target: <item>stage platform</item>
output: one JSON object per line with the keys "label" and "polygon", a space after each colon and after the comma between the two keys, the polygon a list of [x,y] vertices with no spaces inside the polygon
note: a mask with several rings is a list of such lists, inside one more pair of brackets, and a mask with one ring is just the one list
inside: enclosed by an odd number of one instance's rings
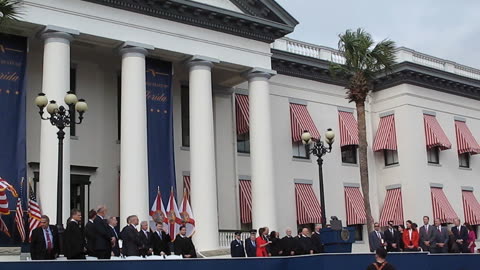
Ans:
{"label": "stage platform", "polygon": [[[322,254],[318,255],[291,257],[256,258],[202,259],[162,260],[141,259],[137,260],[100,260],[78,261],[32,261],[0,262],[1,270],[23,270],[27,269],[44,270],[61,270],[65,269],[72,270],[99,269],[105,268],[119,270],[146,269],[152,269],[213,270],[287,270],[310,269],[319,270],[323,269],[342,270],[358,270],[365,269],[373,260],[373,254]],[[480,254],[452,254],[432,255],[425,253],[391,253],[387,259],[399,270],[476,270],[480,269]]]}

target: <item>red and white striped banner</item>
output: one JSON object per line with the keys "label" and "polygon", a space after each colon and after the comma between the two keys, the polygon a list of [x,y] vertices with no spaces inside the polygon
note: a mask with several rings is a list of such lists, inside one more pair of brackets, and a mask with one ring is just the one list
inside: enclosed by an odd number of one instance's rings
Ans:
{"label": "red and white striped banner", "polygon": [[392,150],[396,151],[397,149],[396,131],[395,124],[395,119],[393,114],[380,118],[380,122],[376,134],[373,145],[373,151]]}
{"label": "red and white striped banner", "polygon": [[474,195],[472,191],[462,191],[462,194],[464,210],[465,222],[469,223],[471,225],[480,225],[480,204]]}
{"label": "red and white striped banner", "polygon": [[185,189],[188,194],[191,194],[191,180],[190,176],[185,176],[187,175],[183,176],[183,183],[184,191]]}
{"label": "red and white striped banner", "polygon": [[303,131],[308,131],[311,135],[313,140],[320,140],[320,134],[317,129],[312,118],[309,113],[306,105],[297,104],[291,103],[290,106],[291,129],[292,137],[292,142],[298,142],[302,140],[301,135],[305,132]]}
{"label": "red and white striped banner", "polygon": [[6,215],[10,214],[9,206],[8,201],[8,199],[5,190],[0,190],[0,215]]}
{"label": "red and white striped banner", "polygon": [[240,203],[240,219],[242,224],[245,224],[252,223],[252,204],[251,185],[251,181],[247,180],[239,180]]}
{"label": "red and white striped banner", "polygon": [[237,135],[239,135],[244,134],[249,132],[249,98],[247,95],[235,94],[235,103],[236,119],[236,123]]}
{"label": "red and white striped banner", "polygon": [[31,240],[32,231],[38,227],[40,223],[41,215],[42,215],[40,206],[36,199],[35,194],[31,185],[30,183],[29,185],[29,192],[28,205],[29,225],[29,240]]}
{"label": "red and white striped banner", "polygon": [[401,188],[395,188],[387,190],[387,191],[384,203],[379,220],[380,226],[387,226],[389,221],[393,221],[394,225],[404,225],[403,206]]}
{"label": "red and white striped banner", "polygon": [[439,147],[440,151],[441,150],[451,149],[451,143],[438,122],[435,116],[424,114],[424,125],[426,140],[426,145],[427,149],[435,147]]}
{"label": "red and white striped banner", "polygon": [[458,153],[461,154],[467,153],[474,154],[479,154],[480,152],[480,146],[475,139],[465,122],[461,121],[455,121],[456,136],[457,142]]}
{"label": "red and white striped banner", "polygon": [[304,184],[296,183],[295,186],[296,202],[297,222],[298,224],[321,223],[321,218],[322,216],[320,204],[314,192],[311,184]]}
{"label": "red and white striped banner", "polygon": [[341,147],[351,145],[358,145],[359,143],[358,132],[358,125],[353,113],[349,112],[339,111],[339,116],[340,138],[340,145]]}
{"label": "red and white striped banner", "polygon": [[24,242],[26,238],[25,225],[23,211],[22,203],[21,202],[21,198],[19,197],[17,201],[16,209],[15,220],[16,226],[20,236],[21,240],[21,242]]}
{"label": "red and white striped banner", "polygon": [[365,207],[363,199],[363,196],[360,191],[360,188],[356,187],[344,187],[345,195],[345,205],[346,209],[347,225],[366,224],[366,216]]}
{"label": "red and white striped banner", "polygon": [[433,216],[435,220],[436,218],[440,219],[441,223],[453,223],[453,219],[457,218],[458,217],[454,210],[453,209],[446,196],[444,193],[442,188],[431,187],[432,206],[433,210]]}

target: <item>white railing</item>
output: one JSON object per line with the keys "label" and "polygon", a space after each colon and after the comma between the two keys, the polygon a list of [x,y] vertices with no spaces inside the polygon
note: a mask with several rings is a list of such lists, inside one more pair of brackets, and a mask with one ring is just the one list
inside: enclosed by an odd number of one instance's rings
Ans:
{"label": "white railing", "polygon": [[[396,54],[397,58],[397,62],[411,62],[452,73],[469,78],[480,80],[480,70],[453,62],[422,53],[416,51],[405,47],[399,47]],[[339,51],[335,49],[323,46],[316,45],[288,38],[283,38],[275,41],[271,46],[274,49],[285,51],[296,54],[332,62],[341,64],[345,63],[345,59]]]}
{"label": "white railing", "polygon": [[[220,248],[228,248],[230,247],[230,243],[235,239],[235,231],[231,230],[223,230],[219,231],[219,240]],[[244,241],[245,239],[250,237],[250,233],[248,232],[242,232],[241,235],[241,240]]]}

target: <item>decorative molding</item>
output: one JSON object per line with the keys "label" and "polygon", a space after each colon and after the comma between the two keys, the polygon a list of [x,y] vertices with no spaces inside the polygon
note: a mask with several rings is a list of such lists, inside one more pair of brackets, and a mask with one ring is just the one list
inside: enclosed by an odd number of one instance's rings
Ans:
{"label": "decorative molding", "polygon": [[[85,0],[85,1],[112,7],[151,16],[196,26],[264,42],[270,43],[292,32],[297,23],[290,15],[293,20],[280,20],[280,17],[285,18],[289,18],[284,14],[283,16],[280,9],[274,10],[269,9],[264,3],[274,1],[270,0],[262,0],[263,8],[259,1],[243,0],[239,0],[234,2],[244,2],[251,10],[255,14],[259,16],[244,14],[192,1],[183,0]],[[282,16],[269,17],[277,13]],[[262,9],[262,13],[257,11]]]}
{"label": "decorative molding", "polygon": [[360,184],[358,183],[345,183],[344,181],[343,186],[346,187],[360,188]]}
{"label": "decorative molding", "polygon": [[387,116],[394,115],[394,111],[392,109],[391,111],[383,112],[379,114],[379,117],[382,118]]}
{"label": "decorative molding", "polygon": [[239,180],[250,181],[251,181],[251,176],[247,175],[239,175],[238,178]]}
{"label": "decorative molding", "polygon": [[340,112],[354,113],[355,111],[355,109],[353,108],[344,107],[340,106],[337,106],[337,110]]}
{"label": "decorative molding", "polygon": [[182,176],[190,176],[190,171],[182,171]]}
{"label": "decorative molding", "polygon": [[454,116],[454,121],[466,122],[466,118],[458,116]]}
{"label": "decorative molding", "polygon": [[307,106],[308,102],[308,101],[301,99],[293,98],[289,98],[289,103],[297,104],[302,105],[303,105]]}
{"label": "decorative molding", "polygon": [[427,110],[423,110],[423,114],[426,115],[428,115],[436,117],[436,112]]}
{"label": "decorative molding", "polygon": [[396,189],[401,188],[401,184],[393,184],[395,185],[390,185],[386,186],[386,190]]}
{"label": "decorative molding", "polygon": [[251,0],[229,0],[234,4],[241,10],[247,14],[258,17],[268,20],[273,21],[280,23],[285,23],[291,25],[296,25],[300,23],[285,10],[273,0],[259,0],[255,1]]}
{"label": "decorative molding", "polygon": [[443,189],[443,184],[437,183],[430,183],[430,187],[433,188],[439,188]]}
{"label": "decorative molding", "polygon": [[297,184],[304,184],[313,185],[313,180],[309,179],[294,179],[294,183]]}
{"label": "decorative molding", "polygon": [[461,190],[464,191],[472,191],[473,193],[474,189],[474,188],[470,186],[461,186]]}

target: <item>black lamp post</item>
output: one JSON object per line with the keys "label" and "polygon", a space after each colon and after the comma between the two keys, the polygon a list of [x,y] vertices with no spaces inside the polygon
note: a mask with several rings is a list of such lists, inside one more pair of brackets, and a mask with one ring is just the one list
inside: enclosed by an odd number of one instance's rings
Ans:
{"label": "black lamp post", "polygon": [[[64,230],[62,222],[62,206],[63,184],[63,142],[65,135],[64,128],[69,127],[71,123],[81,124],[83,119],[83,114],[89,109],[84,99],[80,99],[78,100],[76,95],[69,91],[65,97],[64,100],[68,106],[68,110],[62,105],[59,107],[55,100],[48,100],[44,93],[39,93],[35,100],[35,104],[39,107],[39,113],[42,120],[49,120],[52,125],[58,128],[57,136],[58,138],[58,163],[57,186],[57,201],[56,218],[57,216],[56,224],[59,234],[60,246],[62,247],[63,234]],[[74,110],[75,110],[79,113],[78,122],[74,119],[72,119]],[[45,118],[43,115],[45,107],[50,116]]]}
{"label": "black lamp post", "polygon": [[[330,153],[332,149],[332,145],[335,137],[335,133],[329,128],[325,134],[325,143],[322,140],[314,141],[313,142],[311,134],[305,130],[301,137],[304,144],[312,145],[309,150],[309,154],[313,154],[313,155],[317,156],[317,161],[319,168],[319,180],[320,192],[321,216],[321,220],[322,228],[326,228],[326,220],[325,201],[324,194],[323,171],[323,157],[326,153]],[[327,144],[328,146],[324,145]]]}

